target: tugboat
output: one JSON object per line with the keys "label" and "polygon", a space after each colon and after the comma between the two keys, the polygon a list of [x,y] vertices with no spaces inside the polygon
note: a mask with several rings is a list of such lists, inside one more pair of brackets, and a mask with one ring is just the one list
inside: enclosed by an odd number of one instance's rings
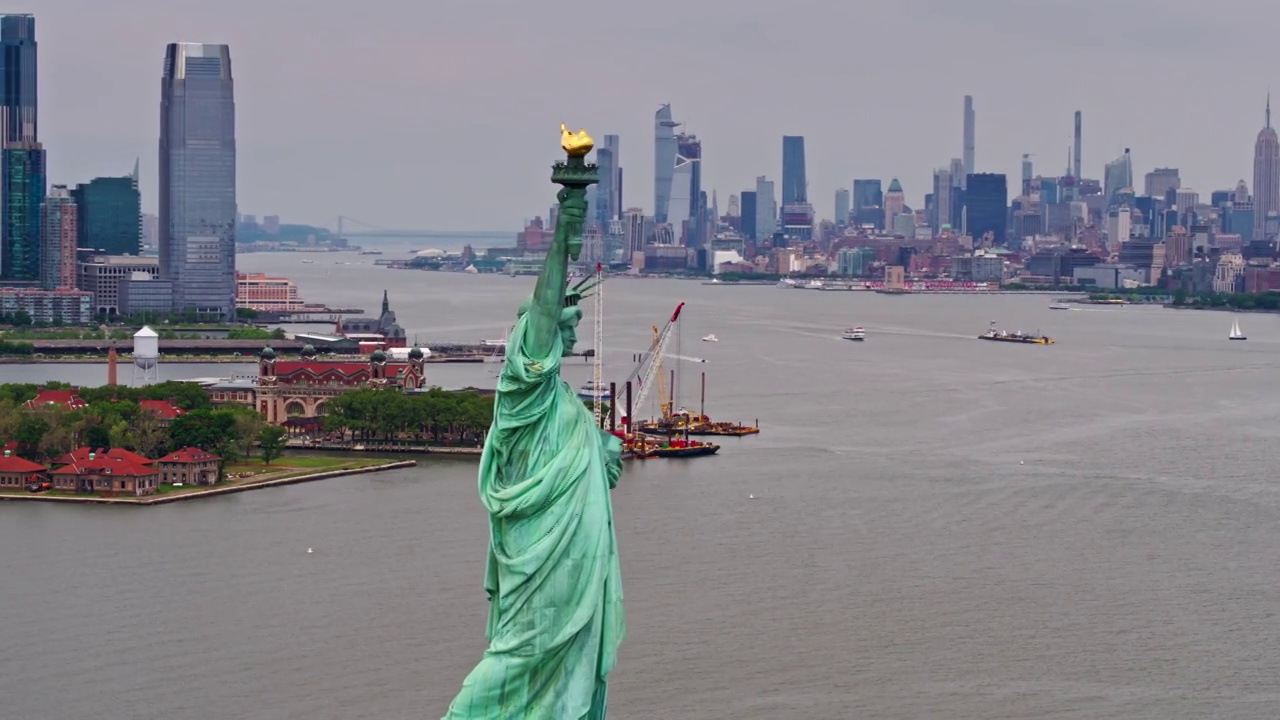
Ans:
{"label": "tugboat", "polygon": [[1032,335],[1016,331],[1008,332],[996,329],[996,322],[992,320],[988,331],[978,336],[978,339],[992,341],[1043,345],[1054,344],[1054,340],[1042,334]]}
{"label": "tugboat", "polygon": [[866,336],[863,328],[859,326],[860,327],[847,328],[842,335],[842,339],[853,341],[864,341]]}

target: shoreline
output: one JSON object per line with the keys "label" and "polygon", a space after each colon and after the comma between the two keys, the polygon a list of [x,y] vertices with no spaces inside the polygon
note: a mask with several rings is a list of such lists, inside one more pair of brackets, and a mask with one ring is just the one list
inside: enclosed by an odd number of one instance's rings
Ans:
{"label": "shoreline", "polygon": [[84,504],[147,506],[199,499],[261,489],[316,481],[351,475],[356,475],[417,466],[416,460],[401,460],[370,466],[326,471],[219,487],[161,495],[151,495],[139,497],[106,498],[97,496],[51,496],[40,493],[12,494],[0,493],[0,502],[13,501]]}
{"label": "shoreline", "polygon": [[442,446],[382,446],[376,445],[358,448],[340,445],[317,445],[295,444],[291,442],[285,446],[290,450],[302,450],[329,453],[333,452],[348,453],[385,453],[389,454],[410,453],[430,455],[471,456],[479,457],[482,453],[482,446],[468,447]]}

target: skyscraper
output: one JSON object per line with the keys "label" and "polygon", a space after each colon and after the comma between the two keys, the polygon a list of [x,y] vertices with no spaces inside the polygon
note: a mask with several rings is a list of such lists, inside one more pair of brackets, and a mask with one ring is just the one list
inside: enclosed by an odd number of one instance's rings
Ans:
{"label": "skyscraper", "polygon": [[933,196],[933,209],[932,226],[935,233],[939,232],[944,225],[950,225],[952,213],[952,190],[953,180],[950,168],[940,168],[934,171]]}
{"label": "skyscraper", "polygon": [[0,198],[3,204],[0,208],[0,278],[16,281],[36,281],[40,279],[40,208],[46,192],[46,165],[45,152],[39,143],[29,139],[22,141],[5,143],[0,150]]}
{"label": "skyscraper", "polygon": [[217,44],[173,43],[167,47],[162,78],[159,157],[160,277],[172,283],[175,311],[193,310],[199,315],[231,320],[235,313],[236,154],[234,93],[229,47]]}
{"label": "skyscraper", "polygon": [[35,18],[28,14],[0,14],[0,106],[7,116],[3,121],[3,134],[0,141],[20,141],[24,139],[37,140],[37,44],[35,34]]}
{"label": "skyscraper", "polygon": [[757,201],[756,191],[750,190],[741,192],[741,208],[740,231],[744,238],[752,241],[756,241]]}
{"label": "skyscraper", "polygon": [[778,210],[773,182],[768,180],[763,176],[758,176],[756,183],[756,208],[755,237],[759,242],[771,237],[777,229]]}
{"label": "skyscraper", "polygon": [[1073,163],[1072,176],[1075,182],[1072,186],[1072,199],[1078,198],[1079,194],[1079,185],[1082,178],[1082,111],[1076,111],[1074,117],[1074,135],[1073,150],[1074,154]]}
{"label": "skyscraper", "polygon": [[894,227],[894,218],[905,211],[905,197],[903,189],[898,179],[893,177],[883,197],[884,223],[883,227],[887,230]]}
{"label": "skyscraper", "polygon": [[967,179],[969,175],[975,172],[974,164],[975,160],[975,114],[972,96],[965,95],[964,100],[963,131],[963,151],[964,179],[962,187],[967,187]]}
{"label": "skyscraper", "polygon": [[969,175],[964,193],[965,203],[965,219],[967,232],[975,241],[979,241],[988,232],[992,234],[993,244],[1004,245],[1006,240],[1008,202],[1007,181],[1005,174],[982,173]]}
{"label": "skyscraper", "polygon": [[837,227],[845,225],[849,222],[849,218],[851,206],[851,198],[849,189],[845,188],[836,189],[835,197],[834,220]]}
{"label": "skyscraper", "polygon": [[705,204],[701,187],[701,144],[696,136],[682,134],[676,135],[677,153],[673,168],[666,222],[670,224],[677,243],[690,247],[699,246],[704,242]]}
{"label": "skyscraper", "polygon": [[141,243],[141,207],[137,181],[137,167],[131,176],[95,178],[88,183],[79,184],[69,192],[77,206],[78,246],[82,249],[91,249],[110,255],[136,255],[140,253]]}
{"label": "skyscraper", "polygon": [[77,207],[66,186],[52,186],[41,207],[41,286],[46,290],[74,289],[76,285]]}
{"label": "skyscraper", "polygon": [[1117,159],[1105,165],[1104,172],[1104,190],[1105,206],[1109,208],[1117,203],[1117,199],[1121,192],[1127,190],[1131,192],[1133,187],[1132,165],[1129,147],[1124,149],[1124,153]]}
{"label": "skyscraper", "polygon": [[1254,174],[1253,181],[1254,203],[1254,219],[1253,240],[1265,240],[1269,239],[1265,231],[1267,215],[1280,211],[1280,142],[1270,120],[1270,102],[1268,93],[1265,115],[1265,127],[1259,132],[1255,145]]}
{"label": "skyscraper", "polygon": [[805,160],[804,136],[782,136],[782,181],[781,198],[783,206],[807,203],[807,182]]}
{"label": "skyscraper", "polygon": [[600,227],[607,228],[610,220],[620,219],[622,211],[621,202],[621,186],[620,143],[618,135],[604,135],[602,145],[596,148],[596,161],[599,168],[599,183],[597,187],[597,216],[595,220]]}
{"label": "skyscraper", "polygon": [[673,121],[670,104],[663,104],[655,114],[655,154],[654,177],[654,198],[653,215],[655,223],[660,224],[668,222],[668,215],[672,189],[672,181],[678,149],[674,129],[680,125]]}
{"label": "skyscraper", "polygon": [[852,210],[857,223],[861,225],[871,225],[877,228],[883,228],[884,215],[882,211],[883,197],[881,180],[877,179],[855,179],[853,183],[852,204]]}

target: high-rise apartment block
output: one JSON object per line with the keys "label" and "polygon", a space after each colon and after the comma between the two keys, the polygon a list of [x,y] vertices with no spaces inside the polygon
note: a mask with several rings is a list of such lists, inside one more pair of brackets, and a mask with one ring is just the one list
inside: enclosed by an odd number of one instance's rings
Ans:
{"label": "high-rise apartment block", "polygon": [[66,186],[55,185],[51,188],[42,205],[40,214],[41,236],[41,285],[44,290],[60,290],[77,289],[77,206]]}
{"label": "high-rise apartment block", "polygon": [[174,311],[192,310],[200,316],[230,319],[235,315],[236,147],[233,81],[229,48],[219,44],[173,43],[166,50],[162,79],[159,168],[160,262],[162,280],[172,283]]}
{"label": "high-rise apartment block", "polygon": [[0,279],[15,281],[38,281],[40,277],[40,209],[44,199],[46,187],[46,167],[45,152],[38,142],[31,140],[6,142],[0,150],[0,272]]}

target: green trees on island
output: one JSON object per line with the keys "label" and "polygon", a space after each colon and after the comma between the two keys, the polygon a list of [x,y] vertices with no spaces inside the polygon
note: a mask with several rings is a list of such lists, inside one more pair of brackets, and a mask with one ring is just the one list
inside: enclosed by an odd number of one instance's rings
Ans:
{"label": "green trees on island", "polygon": [[447,391],[434,388],[424,393],[405,394],[393,389],[360,389],[335,397],[326,404],[328,412],[323,424],[326,430],[350,435],[353,439],[393,441],[397,439],[472,444],[481,442],[492,420],[493,399],[476,391]]}
{"label": "green trees on island", "polygon": [[[263,424],[257,413],[247,406],[213,410],[204,389],[192,383],[169,381],[141,388],[109,387],[80,388],[77,393],[89,406],[71,411],[57,404],[28,408],[23,404],[36,397],[39,387],[29,384],[0,384],[0,443],[11,441],[17,444],[18,454],[38,462],[46,462],[79,446],[124,448],[153,459],[181,447],[194,446],[216,454],[228,462],[250,454]],[[187,412],[168,424],[138,404],[145,400],[163,400]],[[44,386],[50,389],[69,389],[65,383],[49,383]]]}

